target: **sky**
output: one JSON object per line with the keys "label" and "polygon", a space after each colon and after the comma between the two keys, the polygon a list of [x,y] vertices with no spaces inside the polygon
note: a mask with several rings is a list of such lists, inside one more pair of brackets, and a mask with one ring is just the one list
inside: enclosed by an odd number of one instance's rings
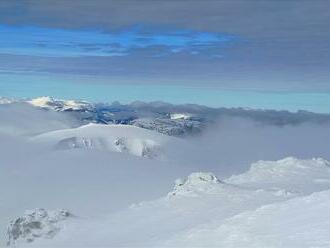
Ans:
{"label": "sky", "polygon": [[217,0],[176,0],[164,1],[142,0],[138,1],[84,0],[1,0],[0,5],[0,95],[10,97],[34,97],[40,95],[50,95],[61,98],[86,99],[94,101],[112,101],[117,100],[125,102],[137,100],[151,101],[155,100],[168,101],[175,103],[196,103],[216,107],[243,107],[297,110],[302,109],[318,112],[330,112],[330,59],[330,2],[323,0],[306,1],[246,0],[225,1]]}

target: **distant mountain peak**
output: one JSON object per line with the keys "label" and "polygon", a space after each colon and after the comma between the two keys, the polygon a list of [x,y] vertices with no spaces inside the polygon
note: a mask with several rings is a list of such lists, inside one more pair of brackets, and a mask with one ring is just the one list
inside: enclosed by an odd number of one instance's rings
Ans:
{"label": "distant mountain peak", "polygon": [[36,107],[44,108],[48,109],[52,109],[57,111],[80,110],[86,108],[90,108],[91,104],[85,101],[69,100],[58,100],[48,96],[44,96],[36,98],[27,101],[27,103],[28,103]]}

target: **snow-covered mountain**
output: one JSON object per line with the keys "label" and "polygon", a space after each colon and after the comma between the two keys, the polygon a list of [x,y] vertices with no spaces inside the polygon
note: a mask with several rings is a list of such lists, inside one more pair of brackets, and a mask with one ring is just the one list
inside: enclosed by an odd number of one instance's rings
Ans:
{"label": "snow-covered mountain", "polygon": [[45,133],[31,138],[32,142],[40,143],[45,146],[50,146],[56,150],[79,149],[91,149],[106,150],[114,152],[119,152],[128,153],[137,156],[149,158],[163,158],[166,152],[164,147],[174,145],[178,146],[185,142],[174,137],[167,136],[156,132],[130,125],[120,125],[89,124],[76,128],[59,130]]}
{"label": "snow-covered mountain", "polygon": [[28,100],[27,103],[40,108],[62,112],[72,112],[77,118],[81,120],[83,124],[91,122],[106,124],[126,124],[133,125],[147,129],[155,130],[161,133],[173,136],[181,136],[193,133],[197,133],[201,131],[202,125],[202,119],[194,119],[188,114],[184,114],[161,112],[155,113],[143,111],[140,112],[132,107],[118,104],[109,105],[107,104],[94,104],[83,101],[67,100],[59,100],[49,97],[40,97],[34,99]]}
{"label": "snow-covered mountain", "polygon": [[89,103],[84,101],[68,100],[55,100],[54,98],[50,97],[38,97],[40,98],[31,99],[26,102],[36,107],[55,110],[56,111],[87,111],[92,109],[92,105]]}
{"label": "snow-covered mountain", "polygon": [[19,100],[4,98],[0,98],[0,104],[10,104],[25,103],[40,109],[59,112],[69,114],[78,121],[80,125],[91,123],[110,124],[118,124],[133,125],[147,129],[154,130],[167,135],[184,137],[185,136],[199,134],[208,127],[224,117],[239,118],[247,119],[259,122],[263,124],[279,126],[290,125],[295,125],[305,123],[330,123],[330,114],[318,114],[305,111],[300,111],[293,113],[286,111],[262,110],[257,110],[242,108],[211,108],[192,104],[182,105],[175,105],[159,102],[146,103],[140,102],[134,102],[130,104],[122,104],[115,102],[111,104],[107,103],[90,103],[85,101],[75,100],[61,100],[50,97],[38,97],[40,98]]}
{"label": "snow-covered mountain", "polygon": [[176,180],[174,188],[165,196],[157,200],[136,204],[125,210],[120,211],[101,218],[87,219],[79,218],[66,223],[65,229],[61,230],[52,238],[45,236],[39,237],[26,247],[69,247],[93,246],[114,247],[122,246],[129,247],[266,247],[326,247],[330,244],[330,240],[327,234],[330,229],[329,217],[330,191],[330,170],[328,161],[321,159],[301,160],[294,158],[288,158],[278,161],[261,161],[252,165],[249,171],[220,181],[213,173],[193,173],[186,178]]}

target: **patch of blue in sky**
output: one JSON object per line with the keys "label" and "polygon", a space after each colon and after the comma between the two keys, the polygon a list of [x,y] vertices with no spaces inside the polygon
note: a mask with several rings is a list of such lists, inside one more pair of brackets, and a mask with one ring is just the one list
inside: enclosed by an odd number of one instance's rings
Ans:
{"label": "patch of blue in sky", "polygon": [[73,80],[65,78],[56,78],[51,75],[37,76],[33,75],[27,76],[26,75],[0,74],[0,96],[19,98],[32,98],[42,96],[51,96],[61,99],[78,99],[87,100],[93,102],[108,102],[119,101],[122,103],[128,103],[136,100],[149,102],[152,101],[162,101],[177,104],[193,103],[205,105],[213,107],[244,107],[256,109],[269,109],[295,111],[300,110],[306,110],[319,113],[330,113],[330,92],[290,91],[264,91],[242,90],[227,90],[216,88],[204,88],[173,85],[138,85],[116,84],[110,84],[95,82],[91,83],[83,82],[78,83]]}
{"label": "patch of blue in sky", "polygon": [[209,49],[223,46],[237,39],[232,35],[217,33],[203,32],[181,29],[148,29],[141,26],[128,28],[120,31],[112,32],[104,32],[100,30],[75,30],[59,29],[29,26],[16,26],[0,25],[0,53],[5,54],[21,55],[66,57],[87,56],[123,56],[128,55],[137,49],[158,48],[165,49],[168,55],[173,53],[184,52],[194,55]]}

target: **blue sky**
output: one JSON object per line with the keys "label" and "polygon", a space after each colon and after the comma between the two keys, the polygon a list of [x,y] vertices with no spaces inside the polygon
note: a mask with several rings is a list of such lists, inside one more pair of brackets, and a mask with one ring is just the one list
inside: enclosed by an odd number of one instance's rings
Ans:
{"label": "blue sky", "polygon": [[[141,26],[129,27],[119,31],[109,32],[105,32],[95,29],[72,30],[31,26],[18,26],[0,25],[0,35],[2,38],[0,41],[0,53],[4,54],[37,56],[46,57],[71,57],[94,56],[128,56],[133,50],[140,49],[144,49],[152,47],[158,47],[163,49],[163,56],[184,51],[191,54],[197,54],[213,47],[218,47],[229,43],[236,39],[232,35],[210,32],[203,32],[180,29],[152,29]],[[154,55],[160,55],[155,51]]]}
{"label": "blue sky", "polygon": [[0,4],[0,95],[11,97],[32,97],[44,95],[77,99],[83,98],[95,101],[117,100],[122,101],[143,100],[148,101],[157,100],[178,103],[195,103],[218,107],[241,107],[286,109],[291,110],[304,109],[319,112],[329,112],[330,72],[330,33],[328,29],[330,3],[321,0],[309,1],[254,1],[237,0],[233,1],[186,1],[182,0],[170,1],[140,0],[138,5],[133,1],[117,1],[105,0],[81,1],[49,0],[37,1],[2,0]]}
{"label": "blue sky", "polygon": [[[5,96],[13,96],[21,98],[44,96],[51,96],[61,99],[68,99],[87,100],[93,102],[110,102],[119,101],[122,103],[129,103],[135,101],[163,101],[178,104],[194,103],[214,107],[240,107],[258,109],[268,109],[296,111],[301,110],[305,110],[320,113],[330,113],[330,92],[292,91],[271,91],[249,90],[235,90],[206,87],[174,85],[114,84],[108,84],[99,79],[92,84],[88,83],[89,80],[78,80],[67,76],[55,77],[45,74],[37,76],[33,74],[22,77],[18,75],[9,74],[9,75],[2,74],[0,77],[0,95]],[[34,82],[33,84],[28,82]]]}

